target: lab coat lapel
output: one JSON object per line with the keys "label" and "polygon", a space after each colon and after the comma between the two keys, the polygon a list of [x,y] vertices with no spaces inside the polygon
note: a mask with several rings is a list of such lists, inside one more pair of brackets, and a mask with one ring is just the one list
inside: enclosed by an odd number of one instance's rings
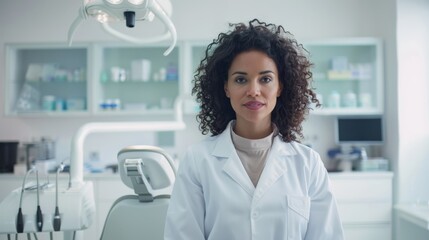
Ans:
{"label": "lab coat lapel", "polygon": [[254,203],[258,201],[266,192],[281,176],[287,172],[287,158],[291,157],[291,156],[297,154],[291,144],[282,142],[279,136],[274,138],[272,147],[267,159],[266,165],[262,173],[257,185],[253,199]]}
{"label": "lab coat lapel", "polygon": [[231,138],[230,125],[228,125],[224,132],[218,136],[214,150],[212,154],[219,159],[226,158],[225,163],[223,167],[223,171],[245,190],[252,197],[255,189],[242,164],[237,154]]}

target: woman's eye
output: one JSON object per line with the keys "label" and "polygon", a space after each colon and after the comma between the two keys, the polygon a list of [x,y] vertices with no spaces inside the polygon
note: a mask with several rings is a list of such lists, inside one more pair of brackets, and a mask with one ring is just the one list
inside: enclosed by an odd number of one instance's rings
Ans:
{"label": "woman's eye", "polygon": [[236,83],[245,83],[246,81],[247,80],[243,77],[237,77],[235,80]]}
{"label": "woman's eye", "polygon": [[268,83],[272,81],[271,77],[266,76],[261,78],[261,82],[266,83]]}

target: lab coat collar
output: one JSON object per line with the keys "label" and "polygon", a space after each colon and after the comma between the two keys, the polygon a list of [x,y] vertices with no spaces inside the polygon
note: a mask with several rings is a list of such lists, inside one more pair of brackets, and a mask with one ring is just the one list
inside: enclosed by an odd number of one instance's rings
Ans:
{"label": "lab coat collar", "polygon": [[272,147],[267,157],[267,161],[263,171],[257,185],[253,198],[253,204],[257,203],[271,186],[282,176],[287,172],[287,164],[286,160],[290,157],[297,154],[291,143],[284,143],[278,135],[274,139]]}
{"label": "lab coat collar", "polygon": [[231,121],[223,132],[217,137],[215,146],[212,155],[219,159],[217,160],[226,159],[225,163],[223,167],[223,171],[245,190],[252,198],[255,189],[242,164],[238,156],[231,138]]}
{"label": "lab coat collar", "polygon": [[219,159],[223,159],[227,158],[223,170],[248,193],[252,196],[255,194],[256,200],[260,198],[269,187],[280,177],[287,171],[286,166],[285,157],[297,154],[291,144],[283,142],[279,136],[275,136],[272,147],[268,156],[267,162],[257,186],[256,191],[242,164],[236,152],[231,137],[231,128],[232,120],[223,132],[217,137],[215,146],[212,155]]}

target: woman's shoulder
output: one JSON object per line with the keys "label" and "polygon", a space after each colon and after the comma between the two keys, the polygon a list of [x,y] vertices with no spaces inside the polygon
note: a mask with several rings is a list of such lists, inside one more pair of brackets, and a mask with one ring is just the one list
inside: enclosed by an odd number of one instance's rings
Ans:
{"label": "woman's shoulder", "polygon": [[300,151],[315,153],[315,150],[309,146],[305,144],[295,141],[290,142],[290,144],[296,149]]}
{"label": "woman's shoulder", "polygon": [[301,143],[297,141],[284,142],[281,138],[280,136],[277,136],[278,139],[277,140],[283,145],[293,149],[298,152],[316,153],[317,153],[316,151],[309,146],[305,144]]}
{"label": "woman's shoulder", "polygon": [[219,135],[215,136],[209,136],[201,140],[190,145],[189,144],[188,151],[200,151],[208,149],[213,149],[219,137]]}
{"label": "woman's shoulder", "polygon": [[295,141],[292,141],[287,143],[285,142],[283,143],[290,146],[296,154],[298,156],[311,162],[315,162],[312,160],[316,159],[318,159],[320,158],[320,154],[312,148],[309,146],[299,142]]}

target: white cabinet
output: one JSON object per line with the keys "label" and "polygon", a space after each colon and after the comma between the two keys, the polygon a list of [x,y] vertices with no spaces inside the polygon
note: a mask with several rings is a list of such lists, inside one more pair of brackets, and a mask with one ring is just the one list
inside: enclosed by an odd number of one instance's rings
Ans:
{"label": "white cabinet", "polygon": [[[346,38],[344,39],[331,39],[320,41],[307,42],[303,45],[308,51],[308,56],[313,65],[312,71],[313,75],[313,86],[318,96],[322,103],[322,108],[313,110],[312,114],[329,115],[374,115],[383,113],[383,63],[382,44],[381,40],[372,38]],[[183,92],[190,96],[191,82],[200,62],[204,57],[207,46],[210,42],[206,41],[188,41],[185,50],[187,63],[185,68],[186,72],[185,83],[189,92]]]}
{"label": "white cabinet", "polygon": [[[118,114],[123,113],[128,114],[155,113],[159,114],[168,113],[172,114],[175,100],[179,95],[179,79],[180,75],[179,68],[179,47],[175,47],[173,51],[167,56],[163,56],[166,46],[155,45],[147,46],[123,45],[96,45],[95,58],[101,60],[96,62],[95,68],[94,95],[94,111],[98,114]],[[116,104],[112,109],[112,104]]]}
{"label": "white cabinet", "polygon": [[340,215],[343,225],[346,240],[358,240],[362,239],[369,240],[388,240],[392,239],[392,182],[393,174],[389,172],[344,172],[342,173],[330,173],[331,186],[336,197]]}
{"label": "white cabinet", "polygon": [[180,44],[167,56],[162,56],[168,45],[153,45],[101,44],[75,44],[71,47],[58,44],[34,44],[30,45],[14,44],[7,44],[5,89],[6,115],[31,116],[110,115],[173,115],[176,98],[180,96],[181,72],[179,62]]}
{"label": "white cabinet", "polygon": [[189,114],[195,114],[199,112],[199,107],[196,101],[194,96],[192,96],[193,80],[200,62],[204,59],[205,55],[205,51],[209,42],[207,41],[186,41],[183,45],[183,56],[182,60],[184,72],[183,73],[183,91],[182,91],[184,99],[184,113]]}
{"label": "white cabinet", "polygon": [[[29,116],[40,115],[44,116],[79,115],[164,115],[173,114],[174,100],[179,96],[185,99],[185,112],[194,114],[199,110],[191,95],[193,79],[200,61],[204,58],[205,50],[210,41],[184,41],[179,43],[167,57],[161,55],[168,45],[154,44],[141,46],[121,43],[77,43],[70,47],[63,44],[8,44],[6,48],[5,111],[7,115]],[[349,38],[310,42],[304,45],[308,51],[310,60],[314,63],[313,73],[314,87],[323,104],[322,109],[317,109],[311,113],[335,115],[383,114],[383,69],[382,44],[379,39],[367,38]]]}
{"label": "white cabinet", "polygon": [[310,42],[304,44],[308,51],[309,57],[313,64],[313,86],[319,98],[322,102],[322,108],[311,112],[317,114],[344,115],[369,114],[383,114],[383,63],[382,44],[381,40],[372,38],[348,38],[346,39],[333,39],[324,41]]}
{"label": "white cabinet", "polygon": [[4,93],[6,106],[5,111],[7,115],[32,115],[36,114],[51,115],[61,115],[66,112],[76,114],[81,114],[87,112],[88,95],[88,68],[89,64],[88,57],[88,45],[78,44],[72,47],[66,47],[62,45],[55,44],[25,45],[15,44],[6,46],[6,75]]}

